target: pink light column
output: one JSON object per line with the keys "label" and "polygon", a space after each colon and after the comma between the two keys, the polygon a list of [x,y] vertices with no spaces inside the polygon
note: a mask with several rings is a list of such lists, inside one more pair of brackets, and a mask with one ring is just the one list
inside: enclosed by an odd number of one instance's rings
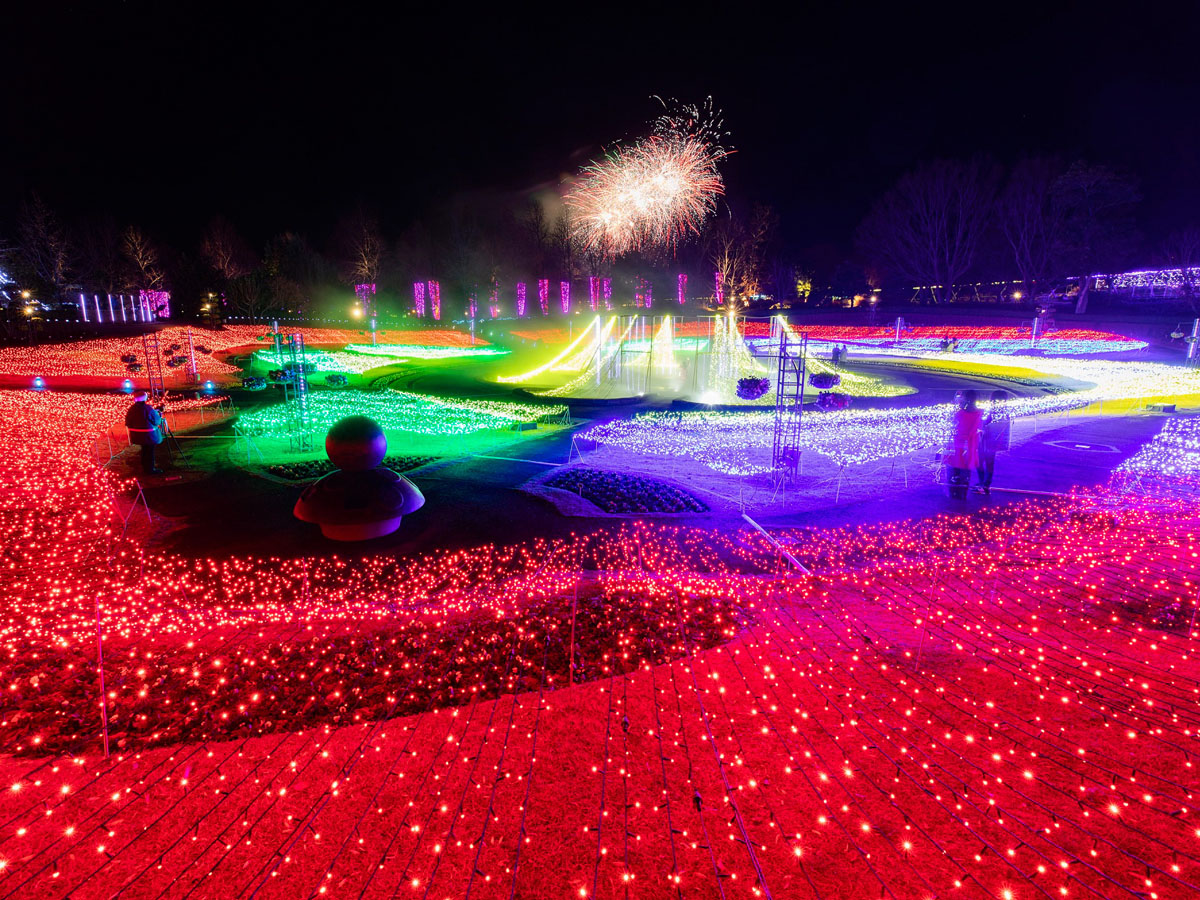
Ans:
{"label": "pink light column", "polygon": [[599,278],[594,276],[588,278],[589,299],[589,303],[591,311],[596,312],[599,300]]}
{"label": "pink light column", "polygon": [[355,293],[363,313],[368,318],[374,318],[376,313],[374,304],[376,291],[376,283],[363,283],[354,285]]}
{"label": "pink light column", "polygon": [[604,278],[602,281],[602,295],[606,310],[612,310],[612,282],[611,278]]}
{"label": "pink light column", "polygon": [[652,304],[652,285],[648,280],[639,276],[636,281],[634,298],[637,307],[649,309]]}
{"label": "pink light column", "polygon": [[680,273],[677,278],[677,300],[680,305],[684,304],[686,300],[687,276],[685,273]]}
{"label": "pink light column", "polygon": [[560,283],[560,301],[561,309],[564,314],[569,314],[571,305],[570,296],[570,286],[569,282],[564,281]]}
{"label": "pink light column", "polygon": [[522,282],[516,284],[516,313],[518,317],[524,317],[526,313],[527,298],[526,297],[526,284]]}
{"label": "pink light column", "polygon": [[426,311],[426,284],[421,280],[420,282],[414,282],[413,286],[414,306],[417,316],[423,318]]}
{"label": "pink light column", "polygon": [[500,312],[499,295],[499,285],[493,282],[489,295],[489,314],[492,319],[497,318]]}
{"label": "pink light column", "polygon": [[548,315],[549,281],[545,279],[538,280],[538,297],[541,310],[543,315]]}
{"label": "pink light column", "polygon": [[[151,314],[151,320],[159,318],[168,318],[170,314],[170,293],[162,290],[141,290],[138,295]],[[99,313],[98,302],[97,303],[97,313]]]}
{"label": "pink light column", "polygon": [[724,301],[724,287],[720,271],[715,272],[715,297],[717,305],[722,305]]}
{"label": "pink light column", "polygon": [[440,321],[441,312],[440,293],[440,282],[431,279],[428,283],[428,293],[433,319]]}

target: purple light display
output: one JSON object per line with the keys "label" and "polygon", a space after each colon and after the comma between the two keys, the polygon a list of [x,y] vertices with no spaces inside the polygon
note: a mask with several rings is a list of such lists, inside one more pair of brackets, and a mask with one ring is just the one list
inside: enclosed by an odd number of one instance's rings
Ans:
{"label": "purple light display", "polygon": [[719,271],[715,272],[715,297],[717,305],[722,305],[724,301],[724,293],[723,280]]}
{"label": "purple light display", "polygon": [[571,302],[570,299],[570,286],[569,282],[564,281],[560,283],[560,301],[561,309],[564,314],[569,314]]}
{"label": "purple light display", "polygon": [[634,297],[637,308],[650,308],[652,304],[652,290],[651,283],[640,275],[636,280]]}
{"label": "purple light display", "polygon": [[612,310],[612,282],[611,278],[604,278],[602,281],[602,295],[606,310]]}
{"label": "purple light display", "polygon": [[538,297],[541,310],[543,315],[548,315],[549,289],[549,281],[546,279],[540,279],[538,282]]}
{"label": "purple light display", "polygon": [[441,313],[440,292],[440,282],[431,279],[428,283],[428,293],[432,314],[434,320],[440,320]]}
{"label": "purple light display", "polygon": [[593,276],[588,278],[589,300],[590,310],[594,312],[597,310],[599,299],[599,284],[600,278]]}
{"label": "purple light display", "polygon": [[680,305],[684,304],[686,300],[687,276],[685,273],[680,273],[677,277],[677,300]]}
{"label": "purple light display", "polygon": [[526,313],[526,284],[522,282],[516,284],[516,313],[518,317],[524,317]]}
{"label": "purple light display", "polygon": [[150,313],[151,320],[158,318],[170,318],[170,293],[162,290],[143,290],[138,293],[141,300]]}
{"label": "purple light display", "polygon": [[489,313],[491,318],[497,318],[500,312],[499,295],[499,286],[497,282],[493,281],[489,294]]}
{"label": "purple light display", "polygon": [[354,290],[361,307],[364,316],[370,318],[375,316],[374,300],[376,292],[376,286],[373,282],[354,285]]}
{"label": "purple light display", "polygon": [[426,309],[426,287],[423,281],[413,283],[414,308],[418,317],[424,317]]}
{"label": "purple light display", "polygon": [[473,290],[469,292],[468,299],[467,314],[469,318],[473,319],[477,316],[478,310],[478,303],[476,291]]}
{"label": "purple light display", "polygon": [[89,322],[86,301],[84,294],[81,292],[79,296],[79,304],[83,322]]}

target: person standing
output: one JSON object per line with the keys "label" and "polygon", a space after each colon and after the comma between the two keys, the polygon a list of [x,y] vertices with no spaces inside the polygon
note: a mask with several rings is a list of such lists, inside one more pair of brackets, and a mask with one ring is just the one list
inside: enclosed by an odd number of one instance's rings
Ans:
{"label": "person standing", "polygon": [[978,466],[980,433],[983,415],[977,406],[977,395],[975,390],[965,390],[953,416],[950,448],[946,458],[946,465],[949,475],[949,493],[953,499],[965,499],[969,489],[970,471]]}
{"label": "person standing", "polygon": [[996,452],[1011,450],[1011,420],[1006,403],[1008,393],[1002,389],[991,392],[989,409],[982,421],[980,438],[977,488],[985,495],[989,495],[994,473]]}
{"label": "person standing", "polygon": [[135,401],[127,411],[125,421],[131,444],[140,446],[142,467],[145,474],[160,474],[162,470],[157,467],[155,459],[155,447],[164,441],[162,413],[149,404],[149,393],[142,391],[135,395]]}

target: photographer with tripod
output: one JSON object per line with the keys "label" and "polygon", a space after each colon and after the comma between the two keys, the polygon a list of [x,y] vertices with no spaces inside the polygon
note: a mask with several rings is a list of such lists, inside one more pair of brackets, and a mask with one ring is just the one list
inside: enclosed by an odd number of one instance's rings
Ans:
{"label": "photographer with tripod", "polygon": [[148,392],[143,391],[135,394],[135,402],[128,410],[125,417],[125,424],[129,433],[130,443],[141,446],[141,455],[142,467],[145,474],[161,474],[162,470],[157,467],[155,459],[155,447],[163,442],[166,428],[161,412],[150,404]]}

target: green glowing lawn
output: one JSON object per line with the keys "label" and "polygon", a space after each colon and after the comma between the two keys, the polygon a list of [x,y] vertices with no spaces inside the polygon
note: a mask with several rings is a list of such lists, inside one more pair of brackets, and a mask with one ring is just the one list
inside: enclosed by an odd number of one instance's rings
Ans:
{"label": "green glowing lawn", "polygon": [[[237,423],[238,432],[251,438],[266,462],[293,459],[318,458],[324,455],[323,437],[334,423],[349,415],[367,415],[379,423],[388,436],[389,452],[441,456],[456,456],[483,452],[510,445],[533,435],[545,434],[565,412],[564,405],[549,403],[536,404],[501,400],[459,400],[390,390],[362,391],[319,391],[308,396],[304,432],[308,434],[315,450],[301,455],[292,451],[291,434],[297,429],[298,401],[269,405],[241,415]],[[258,456],[251,450],[252,464]]]}

